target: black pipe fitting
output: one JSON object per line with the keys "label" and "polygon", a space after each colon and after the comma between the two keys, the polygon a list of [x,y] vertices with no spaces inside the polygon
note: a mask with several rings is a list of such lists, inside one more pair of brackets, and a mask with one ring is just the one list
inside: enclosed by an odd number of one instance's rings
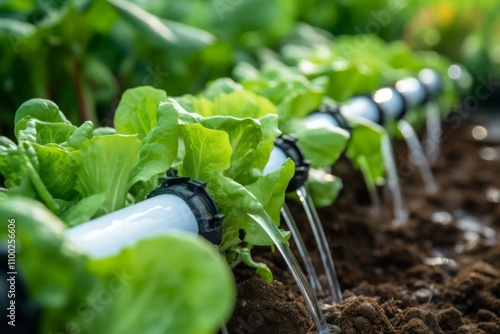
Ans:
{"label": "black pipe fitting", "polygon": [[294,191],[301,187],[305,183],[307,179],[310,165],[310,161],[304,158],[304,156],[302,152],[296,143],[298,138],[288,135],[283,135],[276,138],[274,142],[276,147],[277,147],[283,151],[287,157],[294,161],[295,165],[295,172],[293,177],[290,181],[287,188],[286,187],[286,192]]}
{"label": "black pipe fitting", "polygon": [[148,198],[163,194],[171,194],[180,197],[186,202],[193,213],[198,223],[199,234],[213,244],[218,245],[222,242],[223,226],[224,215],[219,213],[214,198],[206,191],[206,183],[198,180],[192,180],[188,177],[181,177],[173,176],[165,178],[161,185],[150,193],[147,197]]}
{"label": "black pipe fitting", "polygon": [[352,129],[348,124],[345,118],[340,111],[340,107],[338,106],[333,106],[325,104],[322,104],[318,109],[318,111],[316,111],[310,114],[311,115],[318,112],[323,113],[325,113],[331,116],[340,127],[341,128],[351,133]]}

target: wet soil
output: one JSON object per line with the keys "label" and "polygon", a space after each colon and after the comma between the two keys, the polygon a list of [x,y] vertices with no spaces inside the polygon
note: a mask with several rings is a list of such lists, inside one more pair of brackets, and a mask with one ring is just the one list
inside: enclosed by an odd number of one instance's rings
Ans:
{"label": "wet soil", "polygon": [[[329,241],[343,293],[344,303],[331,305],[327,296],[320,297],[331,333],[360,334],[396,333],[415,334],[440,333],[459,334],[500,333],[500,148],[500,144],[481,142],[473,139],[471,135],[474,125],[467,123],[456,126],[456,122],[445,122],[441,156],[433,170],[440,192],[428,195],[419,174],[409,163],[407,149],[403,142],[394,142],[406,207],[411,215],[404,226],[394,227],[392,223],[392,209],[389,204],[381,208],[378,216],[374,215],[360,175],[353,172],[346,158],[336,165],[334,173],[344,180],[344,189],[333,206],[317,210]],[[228,325],[229,333],[316,333],[301,296],[281,256],[265,248],[254,249],[254,258],[267,264],[273,270],[275,281],[269,284],[256,276],[253,270],[240,266],[234,270],[238,285],[238,298],[234,314]],[[290,201],[289,205],[302,231],[318,272],[322,272],[321,263],[306,217],[299,205]],[[387,194],[380,188],[382,199]]]}

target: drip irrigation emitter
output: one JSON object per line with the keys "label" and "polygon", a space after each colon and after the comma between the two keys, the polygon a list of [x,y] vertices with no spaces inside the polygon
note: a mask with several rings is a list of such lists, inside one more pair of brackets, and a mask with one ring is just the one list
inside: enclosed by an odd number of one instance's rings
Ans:
{"label": "drip irrigation emitter", "polygon": [[[408,216],[407,210],[405,209],[402,196],[392,144],[388,135],[384,135],[382,139],[382,153],[384,160],[386,170],[387,184],[392,194],[394,206],[394,216],[395,220],[398,224],[406,221]],[[384,113],[384,104],[375,102],[372,95],[359,95],[352,98],[338,108],[343,117],[355,116],[363,118],[376,124],[384,127],[386,120],[392,113]],[[374,189],[370,195],[374,205],[378,205],[378,196]],[[392,101],[386,101],[385,105],[392,105]],[[361,169],[363,173],[363,167],[368,168],[368,166],[361,165]],[[374,185],[370,185],[369,188],[374,188]],[[364,179],[370,179],[366,177]],[[393,113],[398,114],[398,112]]]}
{"label": "drip irrigation emitter", "polygon": [[215,202],[211,195],[205,189],[206,183],[196,180],[192,180],[188,177],[167,177],[159,187],[151,192],[145,200],[71,228],[66,231],[66,236],[73,242],[81,247],[91,258],[102,258],[116,254],[126,247],[134,244],[141,240],[177,231],[182,231],[200,235],[217,246],[222,240],[223,225],[224,215],[219,213]]}
{"label": "drip irrigation emitter", "polygon": [[[386,119],[392,115],[384,112],[384,107],[390,106],[397,107],[397,100],[376,103],[371,95],[359,95],[348,100],[345,104],[334,107],[328,107],[324,106],[318,111],[311,114],[305,118],[305,122],[323,122],[323,126],[342,128],[350,131],[347,122],[344,120],[352,116],[362,118],[378,125],[383,126]],[[396,222],[402,222],[406,221],[408,214],[403,205],[402,198],[392,146],[392,145],[387,135],[383,137],[382,148],[387,177],[387,183],[392,192],[394,204],[394,215]],[[375,184],[369,174],[369,168],[367,164],[360,163],[360,169],[364,177],[373,207],[378,208],[380,203]],[[392,113],[398,115],[402,111],[394,111]],[[385,93],[394,91],[390,89]],[[405,103],[400,101],[403,105]]]}
{"label": "drip irrigation emitter", "polygon": [[[341,111],[342,106],[321,105],[318,110],[311,113],[303,119],[308,128],[325,127],[333,129],[338,128],[345,130],[350,134],[346,147],[349,145],[352,129],[343,115]],[[375,214],[378,214],[380,202],[376,188],[376,184],[372,180],[368,164],[360,162],[359,166],[365,180],[372,205],[372,209]],[[355,104],[357,107],[350,110],[358,109],[360,105],[367,102],[370,107],[364,115],[374,121],[382,121],[382,116],[380,110],[370,102],[365,100],[366,96],[361,96]],[[356,115],[363,117],[361,110]],[[346,112],[344,108],[342,112]]]}
{"label": "drip irrigation emitter", "polygon": [[[286,190],[288,192],[296,192],[307,216],[316,241],[321,258],[323,264],[328,285],[328,294],[334,304],[342,302],[342,296],[330,248],[323,228],[314,205],[308,189],[307,182],[309,167],[309,161],[305,159],[300,149],[296,143],[297,139],[292,136],[284,135],[275,139],[275,145],[271,153],[269,161],[264,170],[264,174],[270,173],[281,167],[285,161],[289,158],[295,163],[295,173],[293,177],[290,181]],[[322,287],[315,270],[308,252],[297,225],[286,203],[284,203],[281,213],[296,243],[301,256],[312,287],[317,293],[320,292],[324,294],[325,290]]]}

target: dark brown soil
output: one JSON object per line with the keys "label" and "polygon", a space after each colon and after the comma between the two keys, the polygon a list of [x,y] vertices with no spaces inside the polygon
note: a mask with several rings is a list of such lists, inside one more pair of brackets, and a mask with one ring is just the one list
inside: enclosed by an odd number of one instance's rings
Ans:
{"label": "dark brown soil", "polygon": [[[346,159],[335,166],[335,173],[343,178],[345,188],[334,205],[318,211],[331,247],[345,302],[331,306],[326,298],[321,300],[332,333],[354,334],[403,333],[411,334],[444,333],[450,334],[483,333],[500,333],[500,178],[500,157],[490,160],[483,159],[484,147],[498,147],[500,144],[477,142],[471,138],[472,125],[466,123],[453,130],[454,121],[446,124],[441,156],[433,171],[440,191],[434,195],[427,195],[419,174],[408,162],[406,145],[395,141],[396,159],[400,168],[401,182],[410,218],[405,226],[396,228],[391,225],[392,209],[386,205],[376,218],[371,213],[369,201],[359,174],[351,172]],[[269,265],[275,276],[275,282],[268,284],[254,274],[253,270],[240,266],[235,271],[238,287],[238,299],[233,316],[228,325],[229,333],[298,333],[316,333],[299,292],[281,256],[263,248],[254,250],[254,258]],[[288,203],[302,231],[308,248],[315,251],[316,247],[301,206],[292,202]],[[314,251],[312,255],[318,272],[322,271],[319,255]]]}

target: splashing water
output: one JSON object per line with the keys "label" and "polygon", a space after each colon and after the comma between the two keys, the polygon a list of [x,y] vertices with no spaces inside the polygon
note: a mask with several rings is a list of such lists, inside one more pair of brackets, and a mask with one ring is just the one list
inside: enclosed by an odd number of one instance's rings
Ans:
{"label": "splashing water", "polygon": [[426,154],[429,162],[431,166],[435,165],[439,157],[440,153],[440,143],[442,134],[441,121],[441,115],[439,107],[437,102],[433,101],[426,104],[426,124],[427,132],[425,140],[426,146],[425,144]]}
{"label": "splashing water", "polygon": [[410,151],[411,161],[419,170],[424,181],[426,188],[426,192],[429,194],[434,194],[437,192],[438,188],[433,175],[429,164],[425,156],[421,145],[415,132],[413,128],[407,121],[403,120],[398,120],[398,127],[402,134],[407,144]]}
{"label": "splashing water", "polygon": [[392,145],[388,136],[386,134],[382,139],[382,153],[384,158],[384,162],[386,170],[387,184],[391,192],[393,201],[394,211],[394,219],[393,224],[396,226],[400,226],[406,222],[408,218],[408,213],[403,204],[403,199],[399,182],[393,151]]}
{"label": "splashing water", "polygon": [[292,252],[290,248],[277,237],[274,230],[270,226],[261,216],[250,213],[246,214],[258,223],[270,237],[279,251],[282,255],[294,278],[301,292],[307,307],[315,324],[318,334],[329,334],[329,328],[317,299],[311,286],[304,275],[298,262]]}
{"label": "splashing water", "polygon": [[304,208],[313,232],[323,264],[328,283],[329,293],[331,297],[331,301],[335,304],[342,302],[342,295],[335,268],[330,248],[321,223],[318,216],[313,202],[306,185],[304,185],[297,189],[297,194]]}
{"label": "splashing water", "polygon": [[290,231],[298,249],[300,255],[304,264],[305,269],[309,278],[309,281],[313,289],[318,293],[322,293],[322,287],[313,265],[312,260],[308,252],[303,239],[301,235],[297,225],[286,203],[285,202],[281,211],[282,216],[289,230]]}

